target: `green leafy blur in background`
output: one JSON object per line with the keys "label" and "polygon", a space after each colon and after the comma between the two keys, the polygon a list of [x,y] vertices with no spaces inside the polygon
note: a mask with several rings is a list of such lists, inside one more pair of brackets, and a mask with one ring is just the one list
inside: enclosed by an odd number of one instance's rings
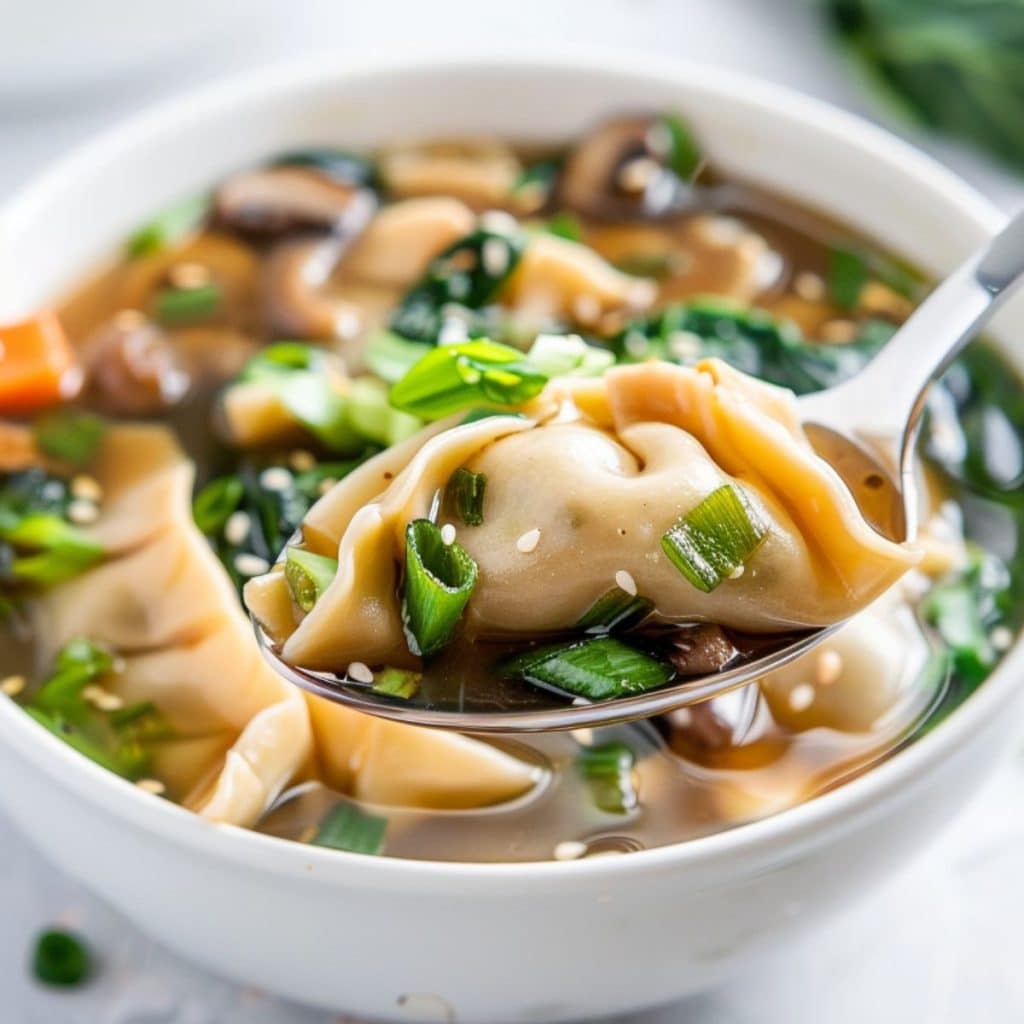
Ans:
{"label": "green leafy blur in background", "polygon": [[861,79],[882,102],[911,122],[929,130],[970,141],[1024,172],[1024,0],[823,0],[827,20]]}

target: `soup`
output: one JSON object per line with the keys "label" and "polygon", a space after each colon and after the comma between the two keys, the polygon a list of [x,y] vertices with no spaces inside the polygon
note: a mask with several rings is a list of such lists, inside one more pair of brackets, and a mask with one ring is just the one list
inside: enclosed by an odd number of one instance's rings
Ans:
{"label": "soup", "polygon": [[[323,148],[275,156],[161,212],[55,309],[0,331],[0,585],[2,689],[45,729],[125,780],[210,818],[302,842],[361,853],[437,860],[516,861],[618,854],[706,835],[786,809],[856,776],[940,722],[982,683],[1016,636],[1021,614],[1019,542],[1024,419],[1016,376],[991,347],[975,342],[931,397],[919,469],[927,513],[916,555],[879,537],[794,428],[759,461],[727,417],[729,444],[707,426],[721,409],[754,408],[751,436],[779,438],[792,399],[857,373],[909,314],[927,286],[909,266],[834,221],[716,173],[678,117],[655,115],[613,118],[567,146],[542,152],[495,139],[406,141],[367,155]],[[719,670],[797,633],[857,614],[818,649],[745,689],[636,725],[488,741],[374,719],[292,689],[263,662],[242,606],[241,594],[285,657],[402,701],[445,707],[516,707],[613,696]],[[780,481],[799,462],[839,531]]]}

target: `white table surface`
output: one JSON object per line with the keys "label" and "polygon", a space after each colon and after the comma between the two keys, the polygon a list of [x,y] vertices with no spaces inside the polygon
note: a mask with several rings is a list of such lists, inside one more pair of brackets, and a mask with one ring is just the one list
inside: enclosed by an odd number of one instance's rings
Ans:
{"label": "white table surface", "polygon": [[[964,814],[907,871],[843,916],[722,989],[664,1010],[629,1018],[629,1024],[957,1024],[1003,1024],[1024,1020],[1024,948],[1017,923],[1024,917],[1024,887],[1019,883],[1024,856],[1024,752],[1019,741],[1000,771]],[[520,0],[510,4],[460,0],[373,0],[372,4],[332,0],[278,0],[278,14],[253,20],[216,54],[199,54],[141,80],[75,96],[30,97],[0,93],[0,197],[87,135],[157,98],[223,73],[305,55],[431,50],[441,46],[603,45],[669,56],[690,57],[751,71],[864,113],[863,103],[822,43],[808,2],[783,0]],[[0,818],[0,1021],[24,1024],[330,1024],[348,1019],[282,1003],[259,991],[244,990],[185,964],[145,939],[127,921],[56,872]],[[96,982],[71,994],[46,991],[32,982],[26,968],[29,942],[38,929],[57,921],[76,926],[88,936],[103,964]],[[953,145],[928,147],[1008,210],[1024,203],[1024,183]],[[17,45],[17,5],[1,0],[4,46]],[[82,8],[99,0],[76,0]]]}

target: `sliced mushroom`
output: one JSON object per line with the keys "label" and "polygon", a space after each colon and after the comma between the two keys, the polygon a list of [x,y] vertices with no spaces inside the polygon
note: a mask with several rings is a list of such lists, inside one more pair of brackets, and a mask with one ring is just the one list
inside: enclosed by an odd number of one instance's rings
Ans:
{"label": "sliced mushroom", "polygon": [[679,631],[673,639],[672,648],[667,657],[681,676],[703,676],[721,671],[739,656],[739,652],[722,628],[712,623],[702,623]]}
{"label": "sliced mushroom", "polygon": [[82,346],[82,356],[87,375],[87,395],[91,404],[109,414],[117,416],[147,416],[159,414],[179,402],[188,391],[190,379],[178,360],[173,344],[165,332],[137,312],[127,311],[119,315],[88,338]]}
{"label": "sliced mushroom", "polygon": [[393,147],[382,155],[379,166],[382,179],[391,193],[399,197],[445,195],[457,197],[478,210],[509,205],[516,182],[522,172],[522,165],[511,148],[501,140],[483,138],[471,140],[445,140],[429,143],[414,142]]}
{"label": "sliced mushroom", "polygon": [[282,166],[239,173],[228,179],[217,191],[215,199],[216,216],[220,223],[247,234],[270,236],[309,230],[351,233],[360,229],[372,213],[375,203],[372,193],[368,190],[335,180],[316,170],[303,167]]}
{"label": "sliced mushroom", "polygon": [[606,121],[589,134],[570,154],[563,169],[560,185],[560,199],[569,207],[598,219],[629,219],[662,215],[680,204],[680,193],[686,187],[666,164],[668,145],[663,128],[656,119],[648,116],[627,116]]}
{"label": "sliced mushroom", "polygon": [[653,303],[657,290],[653,281],[624,274],[612,267],[587,246],[551,235],[541,234],[530,241],[518,265],[503,289],[501,303],[512,307],[526,319],[541,324],[553,322],[572,323],[588,329],[600,326],[609,315],[630,314],[646,309]]}
{"label": "sliced mushroom", "polygon": [[475,216],[465,203],[451,197],[428,197],[403,200],[382,209],[375,215],[361,235],[355,240],[340,269],[345,278],[402,288],[410,287],[423,275],[432,259],[454,242],[473,231]]}

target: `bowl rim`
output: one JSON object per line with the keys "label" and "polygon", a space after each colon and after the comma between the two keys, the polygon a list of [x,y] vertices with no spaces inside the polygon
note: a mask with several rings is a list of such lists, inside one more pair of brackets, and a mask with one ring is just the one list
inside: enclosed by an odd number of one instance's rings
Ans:
{"label": "bowl rim", "polygon": [[[569,883],[618,878],[623,875],[680,870],[800,845],[853,824],[858,815],[878,809],[942,760],[946,751],[962,746],[994,716],[1013,689],[1015,673],[1024,670],[1024,639],[1020,635],[984,684],[932,732],[838,788],[765,818],[706,836],[631,853],[628,857],[505,863],[433,861],[371,856],[316,848],[230,825],[212,823],[169,801],[157,799],[86,759],[40,727],[10,699],[0,700],[0,735],[55,782],[123,822],[214,858],[292,878],[371,887],[416,888],[424,881],[473,886],[484,880]],[[477,50],[432,51],[429,56],[397,53],[385,58],[293,62],[234,75],[155,104],[92,137],[18,189],[0,209],[0,245],[6,224],[27,216],[94,163],[131,150],[151,136],[207,119],[211,113],[238,100],[342,87],[351,80],[388,74],[564,74],[651,79],[692,94],[719,95],[774,119],[797,123],[826,139],[831,137],[891,167],[984,231],[993,233],[1003,220],[998,210],[952,171],[884,129],[827,102],[749,74],[694,62],[588,48],[548,48],[529,51]]]}

